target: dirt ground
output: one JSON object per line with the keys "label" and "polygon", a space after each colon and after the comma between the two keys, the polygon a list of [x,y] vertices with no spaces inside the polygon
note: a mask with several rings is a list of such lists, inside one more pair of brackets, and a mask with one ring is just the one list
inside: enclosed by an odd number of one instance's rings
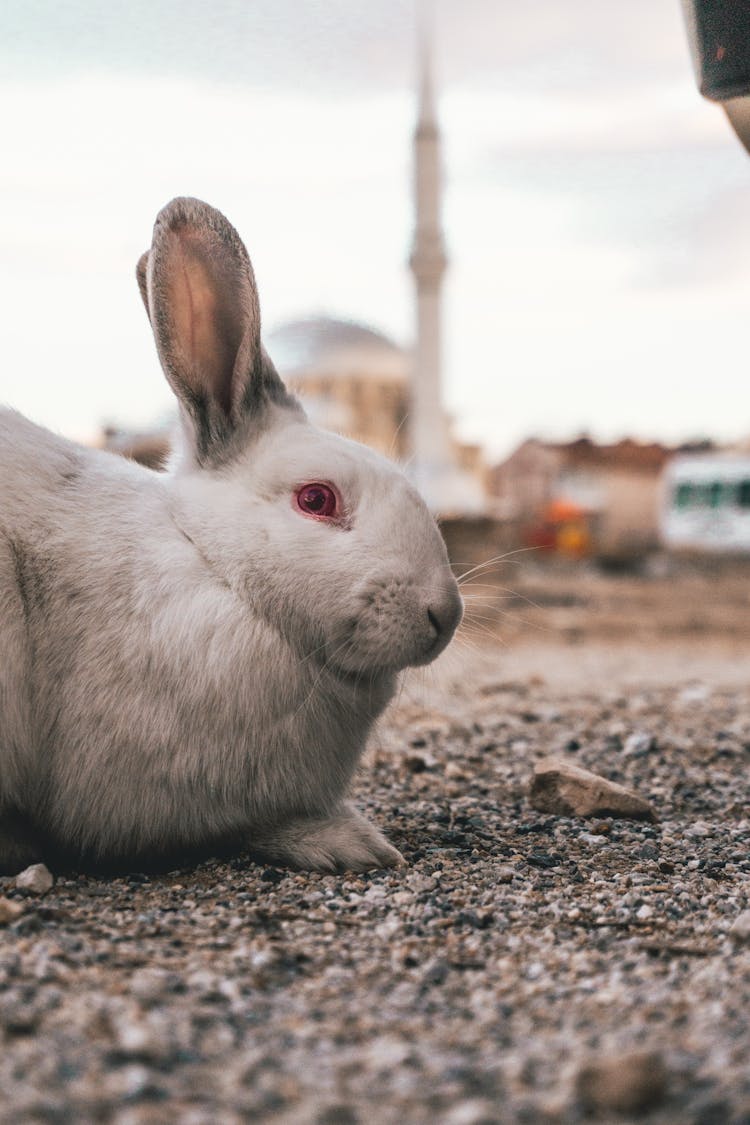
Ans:
{"label": "dirt ground", "polygon": [[466,620],[457,644],[445,658],[444,665],[456,659],[457,650],[470,650],[475,656],[472,667],[488,668],[505,658],[515,676],[538,675],[552,688],[584,689],[588,685],[604,688],[610,682],[625,687],[636,683],[666,684],[693,679],[722,686],[750,687],[750,561],[689,562],[659,558],[641,573],[610,574],[591,564],[543,564],[520,554],[468,580],[464,587],[467,605]]}
{"label": "dirt ground", "polygon": [[[138,873],[117,880],[63,875],[44,897],[27,896],[0,878],[0,891],[25,911],[0,931],[0,1120],[9,1122],[226,1123],[444,1123],[448,1125],[640,1121],[661,1125],[739,1125],[750,1122],[750,926],[741,917],[750,906],[750,567],[656,564],[644,575],[603,575],[591,567],[552,567],[521,558],[467,586],[470,608],[459,639],[436,667],[411,675],[376,734],[357,783],[356,799],[406,855],[406,868],[360,876],[299,874],[256,865],[243,857],[153,877]],[[528,789],[534,762],[554,753],[639,791],[656,811],[657,822],[549,816],[530,807]]]}

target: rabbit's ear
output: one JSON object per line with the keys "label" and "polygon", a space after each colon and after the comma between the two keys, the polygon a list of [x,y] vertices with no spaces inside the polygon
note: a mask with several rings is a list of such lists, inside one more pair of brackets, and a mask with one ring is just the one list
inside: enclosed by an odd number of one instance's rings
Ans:
{"label": "rabbit's ear", "polygon": [[221,213],[199,200],[177,197],[160,212],[155,223],[152,246],[146,261],[142,258],[137,271],[145,297],[162,368],[194,428],[195,452],[200,463],[222,456],[235,431],[251,416],[260,415],[269,400],[291,406],[292,401],[261,345],[259,301],[253,271],[246,250],[237,233]]}
{"label": "rabbit's ear", "polygon": [[150,320],[147,273],[148,268],[149,252],[145,251],[141,256],[138,261],[136,268],[136,276],[139,289],[147,314]]}

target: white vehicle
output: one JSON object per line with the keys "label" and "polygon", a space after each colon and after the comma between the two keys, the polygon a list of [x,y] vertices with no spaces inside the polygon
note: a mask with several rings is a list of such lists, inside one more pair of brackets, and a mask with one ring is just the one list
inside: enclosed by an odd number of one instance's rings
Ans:
{"label": "white vehicle", "polygon": [[680,455],[669,462],[665,470],[661,522],[662,539],[667,547],[708,552],[750,552],[750,455],[729,454]]}

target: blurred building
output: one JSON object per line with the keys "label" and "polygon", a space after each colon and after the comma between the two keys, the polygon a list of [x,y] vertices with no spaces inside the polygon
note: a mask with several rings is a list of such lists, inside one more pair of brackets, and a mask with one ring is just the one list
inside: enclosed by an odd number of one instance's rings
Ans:
{"label": "blurred building", "polygon": [[680,551],[720,554],[750,554],[750,449],[744,444],[733,449],[706,453],[684,453],[671,460],[665,473],[661,512],[662,538],[668,547]]}
{"label": "blurred building", "polygon": [[385,335],[357,323],[322,316],[289,322],[270,334],[266,340],[267,350],[285,381],[302,400],[312,421],[321,427],[343,433],[397,459],[408,457],[409,355]]}
{"label": "blurred building", "polygon": [[171,446],[170,426],[158,427],[145,431],[129,430],[110,425],[104,427],[98,444],[102,448],[119,454],[152,469],[160,470],[164,468],[169,455]]}
{"label": "blurred building", "polygon": [[530,439],[522,443],[509,458],[489,471],[489,486],[492,510],[498,518],[516,523],[522,536],[535,545],[556,548],[560,542],[574,544],[573,554],[593,553],[613,557],[637,557],[659,546],[663,470],[676,451],[658,443],[640,443],[628,438],[613,444],[599,444],[584,436],[567,443],[553,443]]}

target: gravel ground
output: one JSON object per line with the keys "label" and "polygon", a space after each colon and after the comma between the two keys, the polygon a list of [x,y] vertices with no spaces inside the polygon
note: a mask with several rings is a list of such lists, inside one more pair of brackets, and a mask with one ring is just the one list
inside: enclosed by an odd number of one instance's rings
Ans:
{"label": "gravel ground", "polygon": [[[750,707],[736,648],[706,637],[648,649],[605,645],[582,611],[573,636],[568,624],[536,641],[455,654],[433,673],[414,679],[381,726],[358,781],[357,799],[405,854],[407,868],[361,876],[319,876],[259,867],[243,857],[161,875],[109,879],[61,876],[45,896],[26,895],[1,878],[0,893],[24,906],[24,914],[0,929],[0,1121],[232,1124],[246,1121],[473,1125],[627,1120],[718,1125],[750,1123],[750,937],[736,921],[750,906]],[[638,790],[657,810],[658,823],[574,819],[537,813],[527,801],[533,763],[552,752]]]}

